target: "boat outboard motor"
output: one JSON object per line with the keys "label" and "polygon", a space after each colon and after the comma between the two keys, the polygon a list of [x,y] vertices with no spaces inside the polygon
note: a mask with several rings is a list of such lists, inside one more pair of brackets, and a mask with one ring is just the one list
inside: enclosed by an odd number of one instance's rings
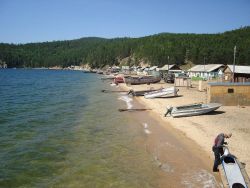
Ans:
{"label": "boat outboard motor", "polygon": [[167,111],[164,115],[165,118],[168,114],[172,115],[171,114],[173,107],[171,107],[167,106]]}
{"label": "boat outboard motor", "polygon": [[134,91],[131,89],[132,90],[128,90],[130,91],[126,94],[134,96]]}
{"label": "boat outboard motor", "polygon": [[227,180],[228,184],[230,188],[246,188],[248,187],[245,179],[242,173],[242,170],[238,163],[240,163],[239,162],[235,156],[231,154],[230,153],[227,147],[224,146],[223,148],[224,150],[224,154],[220,157],[223,170]]}

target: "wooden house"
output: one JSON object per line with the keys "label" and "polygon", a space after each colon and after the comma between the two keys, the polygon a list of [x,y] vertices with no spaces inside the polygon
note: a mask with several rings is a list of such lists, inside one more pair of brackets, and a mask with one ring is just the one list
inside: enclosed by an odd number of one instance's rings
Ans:
{"label": "wooden house", "polygon": [[181,72],[182,70],[178,65],[174,64],[168,65],[167,64],[162,67],[157,69],[161,72],[169,72],[167,71],[174,73]]}
{"label": "wooden house", "polygon": [[205,79],[207,79],[219,77],[220,73],[222,73],[223,68],[224,70],[225,65],[221,64],[209,64],[205,65],[196,65],[190,69],[189,68],[188,73],[189,77],[201,77]]}
{"label": "wooden house", "polygon": [[238,82],[250,82],[250,66],[244,66],[234,65],[236,66],[231,65],[227,65],[224,69],[223,71],[224,75],[224,81],[229,82],[233,82],[231,81]]}

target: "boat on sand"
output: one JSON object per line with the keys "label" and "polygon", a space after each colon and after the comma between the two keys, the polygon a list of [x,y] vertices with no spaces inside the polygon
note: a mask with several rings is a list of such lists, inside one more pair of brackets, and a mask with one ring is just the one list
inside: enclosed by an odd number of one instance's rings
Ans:
{"label": "boat on sand", "polygon": [[144,97],[147,99],[160,97],[164,97],[172,94],[175,96],[177,96],[177,92],[180,91],[174,87],[170,87],[168,88],[164,88],[154,91],[149,92],[144,94]]}
{"label": "boat on sand", "polygon": [[144,96],[144,94],[149,92],[156,91],[155,89],[143,90],[136,91],[132,89],[128,92],[128,95],[137,96]]}
{"label": "boat on sand", "polygon": [[157,83],[161,81],[161,78],[160,77],[148,76],[140,76],[142,77],[135,76],[137,77],[133,76],[133,77],[131,76],[124,79],[124,80],[126,84],[135,85],[146,84]]}
{"label": "boat on sand", "polygon": [[223,147],[224,153],[220,158],[221,160],[221,164],[219,167],[220,172],[223,184],[224,184],[224,187],[233,188],[248,188],[250,185],[249,177],[248,176],[245,170],[244,166],[235,156],[230,153],[228,148],[225,146]]}
{"label": "boat on sand", "polygon": [[169,114],[174,117],[192,116],[204,114],[211,112],[217,109],[222,105],[218,103],[210,103],[206,104],[200,103],[194,103],[196,104],[182,105],[184,106],[171,107],[167,107],[167,111],[165,115],[166,117]]}

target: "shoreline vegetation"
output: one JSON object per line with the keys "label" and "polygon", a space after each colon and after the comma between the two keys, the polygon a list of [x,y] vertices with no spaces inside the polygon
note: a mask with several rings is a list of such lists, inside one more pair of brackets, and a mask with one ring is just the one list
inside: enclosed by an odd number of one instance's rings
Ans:
{"label": "shoreline vegetation", "polygon": [[[230,152],[234,154],[240,161],[246,164],[246,170],[249,175],[250,173],[250,161],[249,157],[250,147],[250,124],[249,107],[241,106],[223,106],[212,114],[197,116],[177,118],[168,117],[164,117],[167,106],[176,106],[185,104],[202,102],[207,103],[207,95],[205,91],[203,92],[198,91],[198,84],[194,82],[192,88],[179,87],[181,97],[175,98],[164,98],[146,99],[143,97],[135,97],[138,102],[144,105],[144,107],[152,109],[147,113],[151,113],[154,118],[162,122],[161,124],[167,129],[169,125],[176,130],[199,145],[202,149],[210,158],[210,163],[212,163],[214,159],[212,147],[215,137],[220,133],[224,133],[232,132],[233,136],[230,140],[228,140]],[[127,85],[123,83],[118,85],[120,90],[146,90],[153,87],[155,89],[172,86],[171,84],[163,83],[148,85]],[[211,167],[211,173],[212,171],[212,165]]]}
{"label": "shoreline vegetation", "polygon": [[222,33],[212,34],[188,34],[164,33],[138,38],[119,38],[109,39],[94,37],[81,38],[76,40],[60,41],[20,44],[12,44],[0,43],[0,62],[10,68],[37,68],[42,67],[58,69],[73,66],[86,66],[97,69],[115,65],[120,66],[125,65],[130,66],[144,64],[159,66],[163,66],[167,62],[171,64],[185,65],[206,63],[207,64],[231,64],[233,60],[233,48],[237,45],[236,61],[236,65],[249,65],[250,59],[249,47],[250,31],[250,26]]}

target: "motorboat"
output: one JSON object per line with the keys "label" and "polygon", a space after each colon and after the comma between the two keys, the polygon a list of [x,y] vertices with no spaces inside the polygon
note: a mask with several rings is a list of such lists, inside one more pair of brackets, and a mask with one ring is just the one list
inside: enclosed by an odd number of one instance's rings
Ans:
{"label": "motorboat", "polygon": [[169,114],[174,117],[192,116],[204,114],[211,112],[217,109],[222,105],[218,103],[210,103],[206,104],[200,103],[194,103],[196,104],[182,105],[184,106],[171,107],[167,107],[167,111],[165,115],[166,117]]}
{"label": "motorboat", "polygon": [[164,88],[154,91],[149,92],[144,94],[144,97],[147,99],[155,98],[159,97],[163,97],[168,96],[172,94],[175,96],[177,96],[177,92],[180,91],[174,87],[170,87],[168,88]]}
{"label": "motorboat", "polygon": [[128,93],[128,95],[137,96],[144,96],[144,94],[149,92],[156,91],[155,89],[143,90],[136,91],[131,89]]}

